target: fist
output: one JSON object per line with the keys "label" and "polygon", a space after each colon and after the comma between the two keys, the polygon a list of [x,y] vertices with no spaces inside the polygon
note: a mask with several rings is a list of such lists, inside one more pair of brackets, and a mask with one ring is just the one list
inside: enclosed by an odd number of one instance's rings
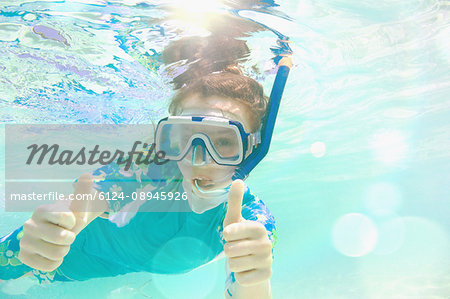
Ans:
{"label": "fist", "polygon": [[[20,250],[18,258],[25,264],[35,269],[47,272],[51,272],[60,266],[70,249],[70,245],[74,242],[77,234],[89,224],[90,220],[87,214],[79,211],[87,211],[89,203],[88,200],[75,201],[71,201],[57,202],[53,204],[45,205],[38,207],[34,212],[32,216],[23,226],[23,236],[20,242]],[[87,174],[80,177],[75,189],[74,195],[81,194],[91,193],[92,189],[92,177]]]}
{"label": "fist", "polygon": [[251,286],[269,280],[272,274],[272,244],[268,236],[264,225],[258,222],[246,220],[241,216],[242,203],[245,185],[241,180],[235,180],[230,189],[227,212],[223,225],[223,236],[227,243],[224,246],[224,252],[228,259],[228,263],[230,271],[235,272],[235,277],[238,283],[243,286]]}

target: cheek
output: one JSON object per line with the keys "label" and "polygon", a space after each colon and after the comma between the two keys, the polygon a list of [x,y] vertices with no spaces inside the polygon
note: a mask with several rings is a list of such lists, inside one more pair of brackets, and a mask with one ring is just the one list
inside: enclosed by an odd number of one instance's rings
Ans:
{"label": "cheek", "polygon": [[236,166],[218,166],[216,172],[217,174],[222,175],[226,175],[234,172],[237,168]]}
{"label": "cheek", "polygon": [[232,176],[237,167],[231,166],[220,166],[216,169],[214,169],[209,172],[211,176],[217,185],[217,187],[225,187],[231,184],[232,182]]}
{"label": "cheek", "polygon": [[179,169],[183,176],[183,177],[187,178],[191,178],[192,176],[192,166],[182,160],[177,162],[178,166]]}

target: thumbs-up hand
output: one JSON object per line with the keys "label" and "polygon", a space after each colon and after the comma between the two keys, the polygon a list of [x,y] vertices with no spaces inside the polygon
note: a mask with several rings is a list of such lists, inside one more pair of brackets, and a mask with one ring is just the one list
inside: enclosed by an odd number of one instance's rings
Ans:
{"label": "thumbs-up hand", "polygon": [[[84,229],[90,222],[96,218],[100,214],[91,211],[94,201],[89,200],[87,196],[94,196],[93,182],[93,178],[88,174],[83,174],[79,179],[75,187],[74,194],[74,200],[70,204],[70,210],[73,214],[76,220],[75,225],[71,229],[76,235]],[[81,200],[77,200],[78,196]],[[87,198],[83,198],[84,195]]]}
{"label": "thumbs-up hand", "polygon": [[[75,200],[70,201],[58,202],[52,204],[39,206],[34,212],[32,216],[23,226],[23,236],[20,242],[20,247],[19,258],[21,262],[35,269],[47,272],[51,272],[57,268],[62,264],[64,257],[68,254],[71,244],[75,241],[76,235],[102,212],[89,212],[90,205],[93,204],[88,200]],[[74,191],[73,198],[79,197],[85,194],[92,194],[92,190],[93,178],[88,174],[84,174],[79,178]]]}
{"label": "thumbs-up hand", "polygon": [[224,252],[228,259],[228,263],[230,271],[235,272],[235,277],[238,283],[242,286],[252,286],[263,282],[269,280],[272,274],[272,244],[268,237],[267,232],[263,224],[256,221],[245,220],[241,214],[245,185],[242,180],[237,180],[232,183],[229,193],[227,212],[223,222],[223,237],[227,242],[224,246]]}

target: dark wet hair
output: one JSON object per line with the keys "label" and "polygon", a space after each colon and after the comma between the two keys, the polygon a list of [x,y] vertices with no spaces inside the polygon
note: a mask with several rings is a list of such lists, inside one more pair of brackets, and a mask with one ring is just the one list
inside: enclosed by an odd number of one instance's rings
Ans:
{"label": "dark wet hair", "polygon": [[238,61],[245,61],[250,53],[245,41],[225,36],[218,36],[198,37],[194,37],[188,37],[172,42],[169,46],[165,48],[162,54],[163,62],[168,65],[176,62],[185,61],[183,65],[186,69],[182,72],[177,74],[171,81],[175,90],[179,89],[192,80],[212,73],[221,71],[237,64]]}
{"label": "dark wet hair", "polygon": [[235,67],[229,67],[223,71],[207,75],[191,81],[181,88],[177,92],[173,97],[168,111],[172,115],[177,115],[181,113],[181,108],[183,99],[196,95],[204,99],[214,96],[228,98],[242,103],[248,106],[252,112],[252,132],[258,129],[266,110],[268,102],[268,97],[264,95],[264,91],[262,85],[253,79],[242,75],[240,71]]}

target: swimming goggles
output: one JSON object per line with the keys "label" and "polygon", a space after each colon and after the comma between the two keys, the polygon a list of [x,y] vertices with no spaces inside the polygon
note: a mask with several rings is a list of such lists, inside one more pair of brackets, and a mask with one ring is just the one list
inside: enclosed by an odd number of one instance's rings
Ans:
{"label": "swimming goggles", "polygon": [[179,161],[185,158],[189,159],[192,158],[192,164],[197,166],[204,165],[211,162],[210,157],[219,165],[231,165],[236,166],[242,163],[250,153],[252,149],[258,145],[261,141],[260,133],[246,133],[241,122],[230,120],[226,118],[206,116],[170,116],[160,120],[156,129],[155,136],[156,152],[163,151],[166,159]]}

